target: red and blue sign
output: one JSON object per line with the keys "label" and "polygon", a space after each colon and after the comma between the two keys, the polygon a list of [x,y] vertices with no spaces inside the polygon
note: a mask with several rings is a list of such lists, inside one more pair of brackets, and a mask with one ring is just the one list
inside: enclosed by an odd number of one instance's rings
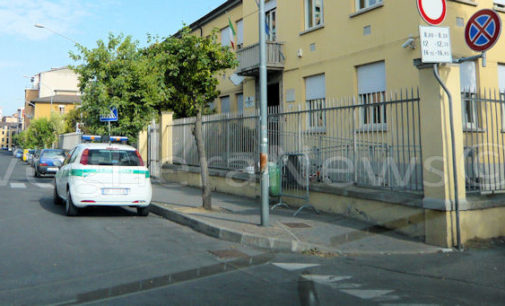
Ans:
{"label": "red and blue sign", "polygon": [[501,19],[493,10],[487,9],[483,9],[474,14],[469,20],[465,29],[465,39],[468,46],[474,51],[483,52],[494,46],[500,36],[501,30]]}

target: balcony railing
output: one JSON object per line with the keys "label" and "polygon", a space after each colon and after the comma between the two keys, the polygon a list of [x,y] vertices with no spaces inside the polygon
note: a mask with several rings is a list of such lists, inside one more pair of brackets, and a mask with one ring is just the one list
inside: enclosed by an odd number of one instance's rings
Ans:
{"label": "balcony railing", "polygon": [[[238,72],[239,75],[250,76],[259,75],[259,44],[255,44],[244,48],[237,51],[237,55],[239,63]],[[280,71],[284,69],[285,58],[282,52],[282,44],[277,42],[267,42],[267,70],[275,70]]]}

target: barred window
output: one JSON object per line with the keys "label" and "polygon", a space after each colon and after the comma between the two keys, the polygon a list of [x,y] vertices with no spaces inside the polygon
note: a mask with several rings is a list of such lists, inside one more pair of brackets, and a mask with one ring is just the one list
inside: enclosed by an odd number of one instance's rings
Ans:
{"label": "barred window", "polygon": [[371,7],[380,3],[382,3],[382,0],[356,0],[356,9],[357,11]]}

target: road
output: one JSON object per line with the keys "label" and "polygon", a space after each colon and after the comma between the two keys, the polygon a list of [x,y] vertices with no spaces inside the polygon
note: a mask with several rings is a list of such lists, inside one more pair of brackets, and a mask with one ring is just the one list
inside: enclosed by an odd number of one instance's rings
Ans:
{"label": "road", "polygon": [[505,245],[462,253],[419,255],[325,257],[299,254],[274,254],[211,238],[151,214],[148,218],[137,217],[134,210],[125,208],[100,208],[86,209],[77,217],[64,217],[64,208],[52,203],[52,178],[33,178],[31,167],[0,151],[0,205],[3,211],[0,220],[0,304],[24,305],[29,304],[154,305],[352,305],[502,305],[505,300]]}

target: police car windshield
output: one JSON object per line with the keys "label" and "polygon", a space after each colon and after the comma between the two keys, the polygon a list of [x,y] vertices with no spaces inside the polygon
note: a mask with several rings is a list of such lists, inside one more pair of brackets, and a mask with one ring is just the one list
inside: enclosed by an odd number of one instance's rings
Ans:
{"label": "police car windshield", "polygon": [[119,166],[141,166],[140,161],[135,151],[127,150],[119,150],[97,149],[90,149],[88,155],[88,165],[96,165]]}

